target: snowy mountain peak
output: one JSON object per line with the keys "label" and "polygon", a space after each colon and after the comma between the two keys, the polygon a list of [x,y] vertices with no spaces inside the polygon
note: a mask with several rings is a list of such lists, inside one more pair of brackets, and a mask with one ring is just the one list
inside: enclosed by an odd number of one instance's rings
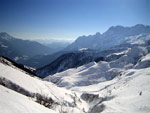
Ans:
{"label": "snowy mountain peak", "polygon": [[137,25],[130,27],[124,27],[119,25],[117,26],[113,26],[111,27],[105,32],[103,34],[97,33],[93,35],[86,36],[82,36],[76,39],[75,42],[74,42],[65,49],[67,50],[77,50],[82,48],[86,48],[96,50],[103,50],[108,49],[117,45],[124,43],[126,37],[135,36],[141,34],[150,34],[150,26],[146,26],[141,24],[137,24]]}

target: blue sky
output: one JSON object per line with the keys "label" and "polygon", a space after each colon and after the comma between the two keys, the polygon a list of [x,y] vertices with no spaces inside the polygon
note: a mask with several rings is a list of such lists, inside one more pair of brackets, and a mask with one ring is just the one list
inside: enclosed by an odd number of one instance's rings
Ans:
{"label": "blue sky", "polygon": [[45,39],[68,40],[75,40],[78,36],[85,35],[94,34],[98,32],[104,33],[110,26],[120,25],[127,26],[132,26],[136,24],[141,24],[150,25],[150,19],[149,15],[150,11],[150,0],[0,0],[0,32],[7,32],[16,37],[24,39]]}

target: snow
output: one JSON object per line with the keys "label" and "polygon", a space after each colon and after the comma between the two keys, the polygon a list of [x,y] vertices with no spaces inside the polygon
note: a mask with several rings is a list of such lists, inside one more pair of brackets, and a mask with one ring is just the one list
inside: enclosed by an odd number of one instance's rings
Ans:
{"label": "snow", "polygon": [[[105,96],[114,97],[111,99],[103,102],[103,103],[106,107],[102,113],[149,113],[150,111],[150,88],[150,68],[147,68],[143,69],[131,69],[125,72],[120,76],[118,76],[112,80],[100,83],[87,86],[77,86],[70,89],[81,93],[85,92],[91,94],[99,94],[100,97],[107,97]],[[142,92],[141,96],[140,93],[140,92]]]}
{"label": "snow", "polygon": [[[70,69],[62,73],[58,73],[57,77],[61,77],[60,81],[61,80],[66,81],[64,82],[71,84],[69,88],[71,90],[60,88],[53,84],[49,82],[43,81],[35,77],[32,77],[16,69],[6,65],[0,63],[0,72],[1,70],[0,76],[9,80],[17,84],[22,87],[31,92],[35,92],[43,94],[48,95],[58,102],[66,103],[66,106],[61,107],[61,106],[56,107],[51,109],[49,109],[37,103],[31,98],[18,93],[0,85],[0,113],[12,113],[10,112],[16,113],[25,112],[34,113],[32,112],[41,113],[48,113],[46,112],[55,113],[61,113],[60,110],[61,109],[68,111],[68,113],[84,113],[84,111],[91,113],[97,113],[101,111],[103,113],[149,113],[150,111],[150,82],[150,67],[146,67],[137,69],[135,68],[131,69],[123,70],[116,76],[111,80],[106,80],[107,76],[106,73],[109,76],[112,71],[116,72],[121,70],[116,68],[111,68],[108,62],[102,61],[98,63],[92,62],[90,63],[75,69]],[[150,59],[150,55],[148,54],[141,58],[135,66],[139,64],[144,61],[148,61]],[[96,74],[100,73],[105,75],[103,82],[99,82],[99,77],[98,79],[93,77],[97,75]],[[82,84],[84,79],[86,84],[87,81],[92,81],[92,79],[98,80],[97,84],[87,84],[89,85]],[[68,105],[73,103],[73,99],[77,106],[72,107]],[[89,98],[84,101],[82,99],[84,94]],[[70,76],[71,73],[77,73]],[[67,84],[66,84],[63,86],[67,88]],[[90,77],[90,79],[86,79]]]}
{"label": "snow", "polygon": [[[136,63],[141,57],[146,55],[148,53],[147,48],[139,46],[135,46],[137,47],[130,48],[127,50],[120,53],[125,53],[119,58],[109,62],[103,61],[97,62],[99,63],[94,62],[75,68],[69,69],[60,73],[57,73],[51,76],[51,75],[45,78],[45,80],[47,80],[57,84],[58,86],[68,88],[68,89],[73,87],[80,86],[85,86],[95,84],[113,79],[114,77],[125,70],[133,68]],[[119,54],[118,52],[117,54]]]}
{"label": "snow", "polygon": [[[150,77],[150,53],[148,53],[147,47],[138,46],[131,48],[130,48],[119,58],[115,60],[109,62],[101,61],[97,63],[93,62],[92,62],[88,64],[59,73],[53,75],[46,78],[45,79],[49,81],[55,82],[58,86],[66,88],[79,93],[80,93],[81,96],[83,94],[98,95],[98,96],[97,100],[101,98],[105,98],[107,99],[97,104],[97,103],[94,99],[91,103],[87,101],[89,108],[89,113],[96,113],[100,112],[105,113],[149,113],[150,111]],[[93,110],[91,109],[94,108]]]}
{"label": "snow", "polygon": [[[80,86],[92,84],[96,82],[103,81],[104,81],[108,78],[101,77],[103,78],[98,77],[103,75],[99,75],[105,72],[109,67],[109,64],[106,62],[101,62],[97,64],[98,63],[93,62],[92,63],[82,66],[78,68],[69,69],[69,70],[59,73],[56,74],[52,76],[50,76],[44,79],[49,80],[53,82],[58,83],[57,85],[61,87],[65,87],[68,88],[78,85],[76,86]],[[100,80],[97,80],[98,79]]]}
{"label": "snow", "polygon": [[[150,91],[150,68],[145,68],[147,69],[133,70],[129,70],[129,72],[124,75],[126,77],[124,78],[115,84],[107,88],[111,91],[111,95],[114,95],[115,97],[115,98],[109,101],[104,102],[104,103],[107,107],[105,111],[104,109],[104,113],[113,112],[119,112],[136,113],[149,113],[150,111]],[[132,71],[132,74],[128,74],[131,73]],[[141,96],[140,94],[141,91]],[[115,86],[115,90],[114,88]]]}
{"label": "snow", "polygon": [[135,66],[136,69],[145,68],[149,67],[150,65],[150,54],[147,54],[147,55],[141,58],[140,60]]}
{"label": "snow", "polygon": [[136,36],[133,36],[127,37],[126,36],[125,41],[131,44],[141,44],[139,45],[146,44],[144,43],[148,40],[150,40],[150,35],[140,34]]}
{"label": "snow", "polygon": [[41,105],[31,100],[31,98],[27,97],[16,92],[0,85],[0,113],[58,113]]}
{"label": "snow", "polygon": [[[51,97],[55,99],[54,94],[53,96],[52,92],[55,92],[56,93],[55,96],[59,97],[60,95],[63,98],[65,94],[64,94],[65,92],[70,93],[66,90],[63,90],[59,88],[55,85],[51,83],[45,81],[41,81],[40,79],[33,77],[30,76],[24,73],[13,68],[10,68],[10,67],[0,63],[0,77],[2,77],[14,82],[16,84],[24,88],[25,89],[26,89],[30,92],[34,93],[38,93],[51,96]],[[53,89],[58,89],[58,91],[60,92],[59,96],[57,92]]]}
{"label": "snow", "polygon": [[110,27],[107,31],[102,34],[97,34],[86,36],[81,36],[76,39],[73,43],[66,48],[66,50],[77,50],[82,48],[86,48],[90,49],[95,50],[99,49],[102,50],[108,49],[117,45],[119,45],[125,43],[138,44],[142,44],[144,43],[143,38],[145,41],[145,35],[147,39],[148,39],[146,35],[149,35],[150,33],[150,28],[149,26],[139,25],[134,25],[136,26],[128,27],[118,26],[114,26]]}
{"label": "snow", "polygon": [[[32,77],[24,73],[17,69],[11,67],[7,65],[0,63],[0,78],[4,78],[8,80],[17,85],[19,85],[19,87],[24,88],[26,90],[30,93],[37,93],[43,95],[41,96],[46,96],[51,98],[56,102],[59,104],[53,105],[52,109],[58,112],[63,108],[63,110],[71,111],[71,113],[75,113],[78,112],[82,113],[83,108],[85,109],[89,109],[86,107],[86,103],[79,97],[78,93],[67,90],[63,88],[60,88],[55,85],[52,83],[45,81],[42,80],[35,77]],[[24,107],[24,104],[20,104],[20,106]],[[70,106],[75,106],[76,104],[76,107],[72,107]],[[5,103],[9,103],[9,100],[8,102]],[[8,82],[7,84],[9,84]],[[12,104],[13,106],[13,103]]]}

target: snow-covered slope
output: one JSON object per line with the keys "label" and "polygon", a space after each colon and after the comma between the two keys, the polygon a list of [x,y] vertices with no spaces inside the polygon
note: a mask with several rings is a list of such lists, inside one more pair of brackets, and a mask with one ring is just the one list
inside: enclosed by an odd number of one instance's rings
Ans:
{"label": "snow-covered slope", "polygon": [[[147,48],[146,47],[138,46],[134,46],[136,47],[128,48],[128,50],[122,51],[121,54],[124,54],[121,57],[115,60],[113,60],[109,62],[105,61],[101,61],[97,63],[96,62],[92,62],[88,64],[81,66],[77,68],[73,68],[63,72],[59,73],[57,73],[51,76],[51,75],[45,78],[47,80],[57,84],[59,86],[64,87],[71,88],[75,86],[84,86],[92,84],[98,84],[96,83],[107,81],[113,79],[115,76],[128,69],[130,69],[134,67],[139,59],[143,56],[145,56],[148,52]],[[114,54],[118,54],[119,56],[119,53],[112,53]]]}
{"label": "snow-covered slope", "polygon": [[[104,113],[112,112],[116,111],[114,112],[133,113],[149,113],[150,111],[150,95],[150,68],[146,68],[148,69],[130,70],[129,70],[124,74],[121,76],[125,76],[121,79],[117,79],[115,84],[113,85],[109,85],[111,86],[105,89],[105,90],[101,92],[101,95],[107,94],[109,93],[111,95],[109,96],[114,96],[114,98],[112,100],[104,102],[103,104],[105,104],[106,108],[106,110],[104,110]],[[107,93],[105,92],[109,92]]]}
{"label": "snow-covered slope", "polygon": [[[150,95],[150,53],[148,53],[148,49],[145,47],[141,47],[137,46],[129,49],[126,51],[122,52],[124,55],[117,60],[112,61],[108,62],[101,61],[98,63],[93,62],[75,69],[70,69],[64,72],[55,74],[55,75],[45,78],[48,80],[55,82],[59,86],[68,88],[73,91],[78,92],[81,94],[81,98],[85,99],[89,104],[89,112],[87,113],[100,113],[98,112],[107,113],[149,113],[150,111]],[[109,79],[113,74],[113,80]],[[99,103],[97,100],[101,98],[102,99]],[[115,53],[116,55],[118,54],[119,56],[119,53]]]}
{"label": "snow-covered slope", "polygon": [[[34,101],[35,99],[36,103],[38,100],[36,100],[38,94],[39,95],[43,96],[43,98],[50,98],[52,99],[52,103],[51,108],[52,109],[59,113],[64,111],[72,111],[72,113],[76,113],[78,112],[82,113],[83,111],[83,109],[86,105],[86,103],[80,99],[80,98],[77,93],[61,88],[58,87],[52,83],[44,81],[35,77],[30,76],[21,71],[4,64],[0,63],[0,84],[6,87],[16,91],[24,95],[31,97],[31,100]],[[6,105],[12,102],[11,104],[15,106],[16,104],[14,103],[19,101],[7,100]],[[30,107],[25,105],[28,103],[22,103],[22,101],[21,100],[22,105],[19,105],[23,107],[23,106]],[[19,98],[26,98],[28,97],[21,96]],[[9,111],[14,108],[11,107],[10,110],[7,107],[8,111]],[[3,101],[5,100],[1,100],[1,98],[0,97],[0,101]],[[44,110],[43,113],[45,113]],[[8,96],[9,98],[9,93]],[[30,111],[29,108],[28,110]],[[0,104],[2,104],[1,102]],[[42,113],[42,111],[40,112]],[[6,107],[5,108],[6,110]],[[15,108],[14,109],[15,111]]]}
{"label": "snow-covered slope", "polygon": [[0,113],[58,113],[54,111],[45,107],[44,106],[37,103],[31,100],[30,98],[16,92],[0,85]]}
{"label": "snow-covered slope", "polygon": [[146,68],[150,66],[150,54],[145,55],[147,56],[142,57],[139,61],[135,66],[135,70],[136,69]]}
{"label": "snow-covered slope", "polygon": [[150,111],[150,95],[150,68],[146,68],[142,69],[131,69],[122,73],[123,74],[118,75],[115,79],[108,81],[92,85],[87,86],[83,86],[73,87],[72,90],[82,93],[95,94],[100,96],[98,97],[108,97],[105,101],[101,103],[96,105],[95,108],[92,113],[97,113],[96,110],[96,109],[100,108],[101,105],[106,106],[104,107],[105,109],[101,112],[104,113],[149,113]]}
{"label": "snow-covered slope", "polygon": [[40,77],[43,78],[49,75],[52,75],[58,72],[61,72],[68,69],[78,67],[80,66],[88,63],[95,60],[98,56],[100,53],[98,51],[94,51],[82,50],[82,51],[80,50],[78,51],[72,52],[64,54],[59,57],[55,60],[49,64],[43,67],[36,70],[36,74]]}

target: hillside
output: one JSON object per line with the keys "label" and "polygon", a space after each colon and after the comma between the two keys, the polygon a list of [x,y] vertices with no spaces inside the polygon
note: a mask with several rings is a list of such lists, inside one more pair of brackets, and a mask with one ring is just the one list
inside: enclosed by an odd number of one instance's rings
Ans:
{"label": "hillside", "polygon": [[[23,111],[26,108],[25,112],[26,111],[32,112],[36,110],[32,108],[25,102],[28,102],[36,108],[40,110],[40,111],[37,112],[45,113],[46,109],[48,112],[52,111],[47,109],[51,109],[57,113],[60,113],[66,110],[69,110],[73,112],[74,113],[78,112],[82,113],[83,111],[81,110],[85,107],[86,103],[84,101],[80,100],[80,98],[77,93],[61,88],[58,87],[52,83],[44,81],[40,79],[29,75],[19,70],[18,69],[11,66],[5,65],[7,64],[0,63],[0,72],[1,70],[0,77],[0,88],[3,90],[0,90],[0,96],[5,97],[6,97],[11,100],[5,100],[2,98],[0,98],[0,106],[4,109],[0,109],[0,113],[4,112],[5,111],[9,112],[14,111],[15,113]],[[15,106],[20,106],[19,108],[15,109],[15,107],[10,107],[10,102],[12,102],[12,105]],[[15,99],[17,95],[20,100],[15,100]],[[25,106],[25,108],[21,109],[21,108]],[[7,95],[7,92],[11,92],[9,93]],[[4,104],[5,102],[5,106],[4,108]],[[72,107],[75,106],[77,107]],[[24,100],[24,104],[23,102]]]}

